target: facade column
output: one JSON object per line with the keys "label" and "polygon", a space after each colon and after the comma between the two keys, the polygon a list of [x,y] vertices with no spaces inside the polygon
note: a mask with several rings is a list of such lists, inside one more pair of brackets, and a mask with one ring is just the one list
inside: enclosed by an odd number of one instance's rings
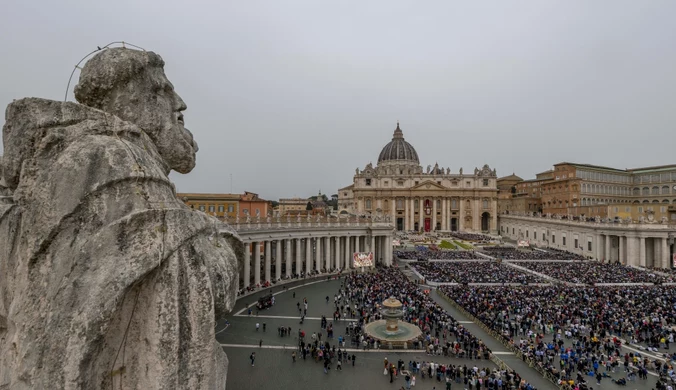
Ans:
{"label": "facade column", "polygon": [[307,276],[312,270],[313,262],[312,253],[313,255],[313,244],[312,239],[313,238],[310,237],[306,238],[306,247],[305,272]]}
{"label": "facade column", "polygon": [[[370,245],[369,247],[369,251],[373,253],[375,259],[375,236],[371,235]],[[375,261],[374,262],[375,264]]]}
{"label": "facade column", "polygon": [[598,233],[595,237],[595,248],[596,259],[599,261],[603,260],[602,249],[602,235]]}
{"label": "facade column", "polygon": [[475,198],[472,203],[473,203],[473,230],[476,232],[481,232],[481,200]]}
{"label": "facade column", "polygon": [[296,249],[295,258],[296,266],[296,270],[295,275],[300,275],[302,268],[301,256],[302,252],[301,247],[301,241],[300,239],[296,239]]}
{"label": "facade column", "polygon": [[450,230],[447,226],[448,224],[448,220],[447,222],[448,216],[448,212],[447,208],[448,204],[447,198],[443,197],[441,201],[442,208],[441,215],[442,220],[441,223],[441,230],[445,231]]}
{"label": "facade column", "polygon": [[388,255],[387,260],[387,265],[390,266],[392,265],[393,250],[392,241],[392,236],[387,235],[386,238],[387,242],[386,243],[386,250]]}
{"label": "facade column", "polygon": [[412,197],[410,200],[410,211],[411,209],[410,218],[410,225],[409,223],[410,229],[408,230],[414,230],[415,224],[415,199]]}
{"label": "facade column", "polygon": [[646,267],[646,252],[645,237],[639,237],[639,266],[644,267]]}
{"label": "facade column", "polygon": [[459,206],[458,227],[458,231],[462,231],[464,230],[465,210],[464,212],[465,203],[465,199],[461,197],[460,197],[458,201],[459,201]]}
{"label": "facade column", "polygon": [[668,243],[668,238],[662,238],[658,240],[661,242],[660,260],[661,258],[661,268],[666,269],[670,269],[670,260],[671,262]]}
{"label": "facade column", "polygon": [[243,288],[249,287],[250,283],[250,265],[251,267],[250,260],[251,255],[250,252],[250,243],[245,243],[244,246],[244,265]]}
{"label": "facade column", "polygon": [[419,198],[419,203],[418,201],[419,207],[418,206],[419,218],[419,223],[418,227],[420,231],[424,229],[424,200],[423,198]]}
{"label": "facade column", "polygon": [[285,242],[285,276],[287,277],[291,277],[292,273],[291,262],[292,261],[291,256],[291,239],[286,239]]}
{"label": "facade column", "polygon": [[391,203],[392,207],[391,208],[391,216],[392,222],[394,225],[396,230],[397,227],[396,212],[397,207],[396,202],[396,198],[392,198]]}
{"label": "facade column", "polygon": [[612,236],[608,235],[606,235],[605,242],[605,257],[604,257],[607,262],[610,263],[611,259],[611,242]]}
{"label": "facade column", "polygon": [[620,263],[626,265],[627,263],[625,258],[624,257],[624,250],[623,246],[624,242],[624,237],[622,236],[618,236],[618,247],[619,245],[618,254],[618,259]]}
{"label": "facade column", "polygon": [[334,257],[333,268],[338,270],[341,266],[340,257],[340,237],[335,237],[334,240]]}
{"label": "facade column", "polygon": [[318,237],[314,240],[316,240],[315,261],[315,267],[317,272],[321,272],[321,268],[322,250],[321,242],[322,238]]}
{"label": "facade column", "polygon": [[431,221],[431,231],[436,231],[437,221],[437,205],[438,199],[433,197],[432,202],[432,215],[433,217]]}
{"label": "facade column", "polygon": [[331,253],[330,249],[331,245],[331,238],[329,237],[324,238],[325,244],[324,249],[325,247],[325,258],[324,256],[325,262],[325,268],[326,272],[329,272],[331,268]]}
{"label": "facade column", "polygon": [[275,272],[275,280],[277,280],[281,279],[281,270],[282,266],[281,264],[282,252],[282,248],[281,241],[283,240],[277,240],[276,242],[275,263],[276,267]]}
{"label": "facade column", "polygon": [[410,230],[409,227],[409,211],[410,213],[409,207],[409,203],[407,199],[404,199],[404,219],[403,230],[406,231]]}
{"label": "facade column", "polygon": [[265,268],[264,281],[267,282],[271,283],[271,242],[269,241],[265,241],[265,245],[264,249],[265,253],[265,265],[264,263]]}

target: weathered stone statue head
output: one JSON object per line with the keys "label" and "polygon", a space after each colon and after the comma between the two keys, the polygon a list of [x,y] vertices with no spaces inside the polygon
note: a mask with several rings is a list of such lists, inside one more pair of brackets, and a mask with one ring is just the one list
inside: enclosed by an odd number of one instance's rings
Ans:
{"label": "weathered stone statue head", "polygon": [[191,133],[184,126],[183,112],[187,107],[163,72],[164,62],[160,56],[154,53],[123,48],[110,48],[98,54],[87,62],[82,70],[79,82],[75,88],[75,98],[82,104],[108,112],[137,125],[151,138],[168,168],[183,173],[189,173],[195,166],[195,155],[198,149]]}

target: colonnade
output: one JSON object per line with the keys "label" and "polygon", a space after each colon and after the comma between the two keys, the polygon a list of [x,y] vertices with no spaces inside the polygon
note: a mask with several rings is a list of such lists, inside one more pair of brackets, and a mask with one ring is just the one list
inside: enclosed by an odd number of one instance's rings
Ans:
{"label": "colonnade", "polygon": [[393,256],[392,235],[390,233],[385,235],[326,235],[322,236],[310,235],[287,236],[287,238],[269,236],[269,239],[262,239],[242,237],[245,245],[244,258],[244,266],[240,278],[240,289],[253,286],[259,286],[286,278],[291,278],[301,274],[320,273],[332,272],[337,270],[348,271],[355,268],[353,262],[353,253],[358,252],[374,252],[374,264],[391,265]]}
{"label": "colonnade", "polygon": [[661,237],[638,235],[605,233],[607,234],[598,234],[597,239],[597,259],[609,262],[619,262],[623,264],[652,268],[671,268],[672,264],[672,258],[669,237]]}

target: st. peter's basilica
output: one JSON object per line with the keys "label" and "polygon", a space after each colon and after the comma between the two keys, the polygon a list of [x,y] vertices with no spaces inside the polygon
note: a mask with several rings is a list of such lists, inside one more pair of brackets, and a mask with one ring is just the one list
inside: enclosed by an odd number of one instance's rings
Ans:
{"label": "st. peter's basilica", "polygon": [[465,173],[461,167],[458,172],[451,172],[450,168],[428,165],[426,169],[421,166],[418,155],[414,147],[404,139],[398,122],[391,141],[382,148],[375,168],[370,162],[362,169],[357,168],[351,185],[340,189],[338,193],[339,212],[360,215],[390,215],[395,224],[397,230],[416,231],[460,231],[497,233],[497,178],[496,171],[487,165]]}

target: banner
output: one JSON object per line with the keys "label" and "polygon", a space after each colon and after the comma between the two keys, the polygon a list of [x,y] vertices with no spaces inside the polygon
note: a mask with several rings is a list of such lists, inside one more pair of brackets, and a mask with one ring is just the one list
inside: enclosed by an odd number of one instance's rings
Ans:
{"label": "banner", "polygon": [[529,241],[523,240],[518,240],[517,246],[520,247],[529,247]]}
{"label": "banner", "polygon": [[374,257],[373,252],[354,252],[353,255],[353,267],[370,267],[374,266]]}
{"label": "banner", "polygon": [[394,239],[393,242],[393,246],[399,246],[401,245],[401,241],[397,239]]}

